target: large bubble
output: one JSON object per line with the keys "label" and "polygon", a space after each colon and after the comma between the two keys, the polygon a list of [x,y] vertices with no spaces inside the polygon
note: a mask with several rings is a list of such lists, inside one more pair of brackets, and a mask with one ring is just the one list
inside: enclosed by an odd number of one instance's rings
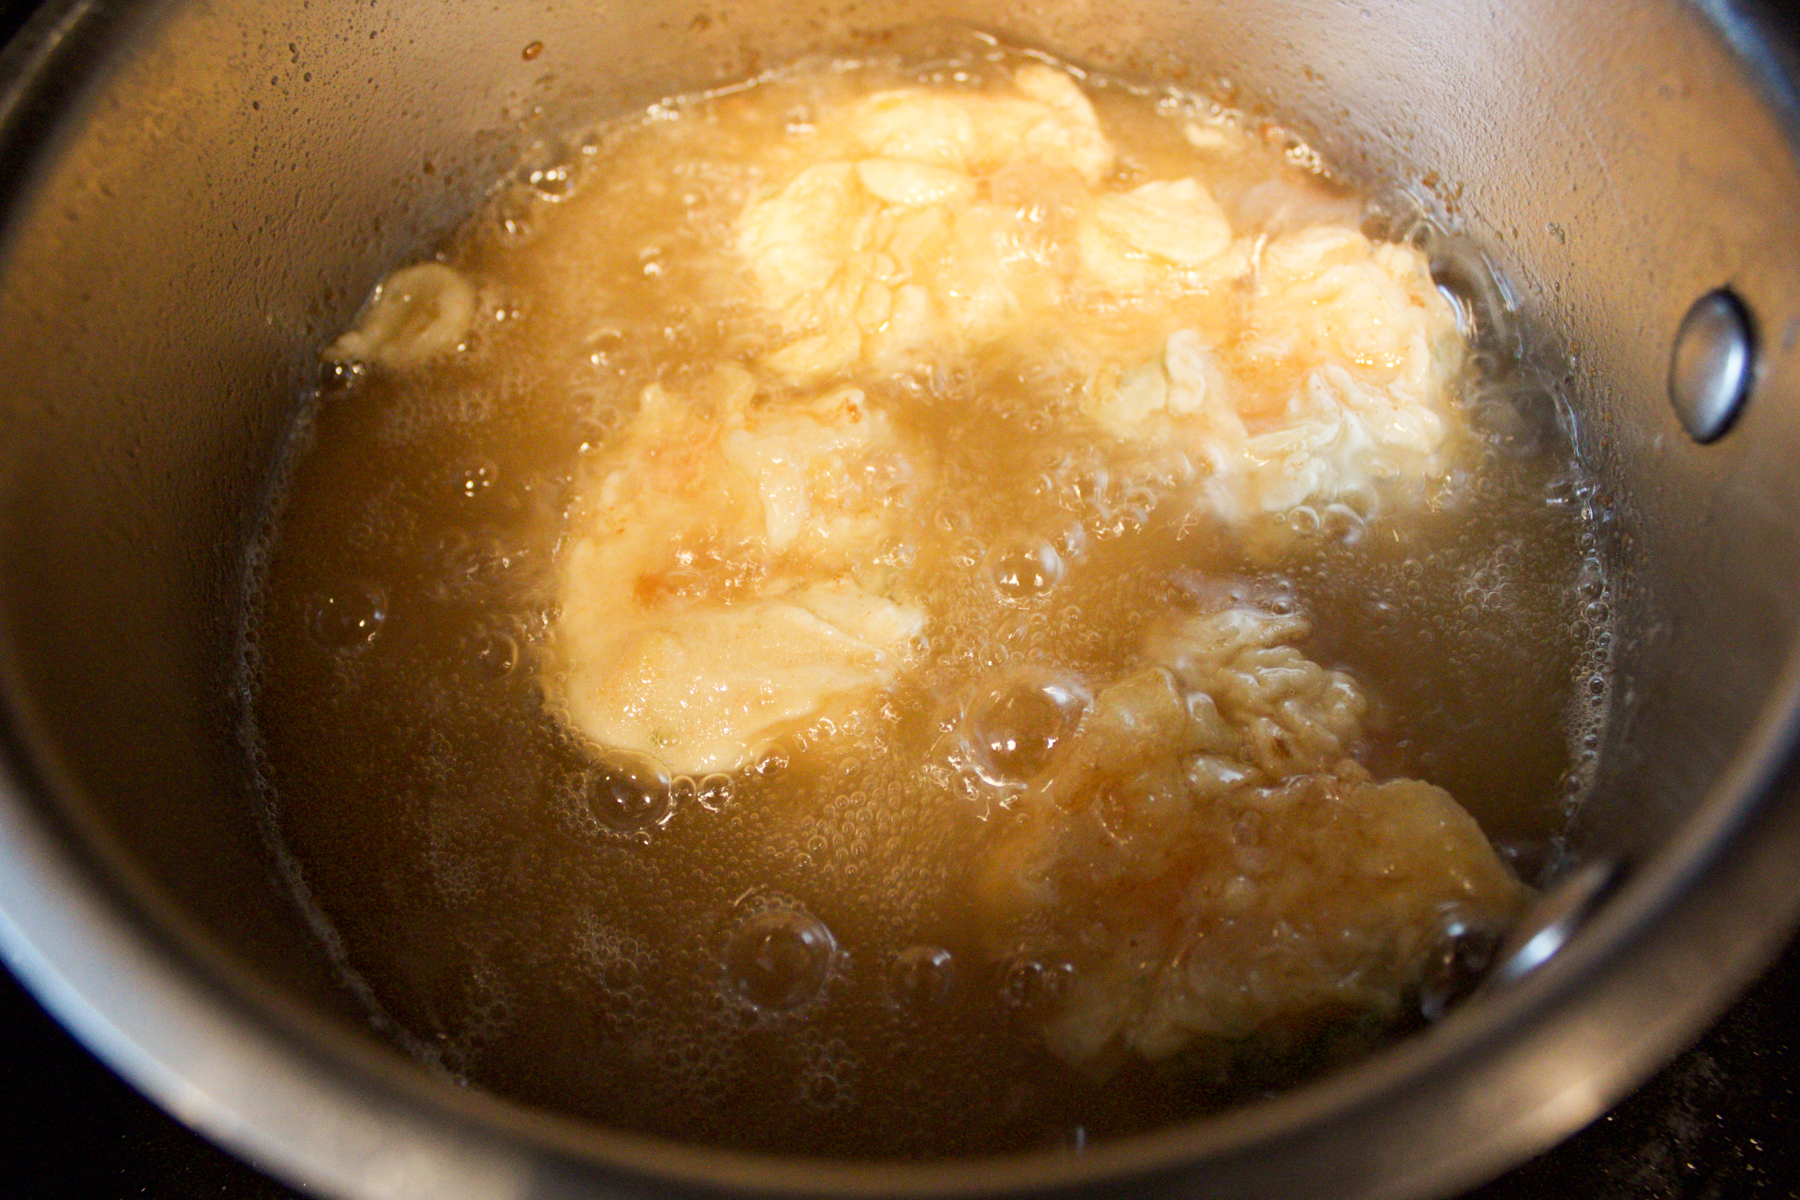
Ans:
{"label": "large bubble", "polygon": [[309,617],[309,626],[314,639],[326,649],[341,653],[362,651],[376,638],[388,615],[387,597],[379,586],[359,581],[351,581],[339,585],[315,598]]}
{"label": "large bubble", "polygon": [[1073,679],[1044,669],[1025,669],[1007,673],[976,694],[965,708],[964,731],[977,772],[995,786],[1027,784],[1046,772],[1075,731],[1092,698],[1086,689]]}
{"label": "large bubble", "polygon": [[824,922],[798,906],[781,905],[757,908],[744,917],[727,938],[724,950],[727,991],[762,1014],[780,1015],[803,1009],[823,993],[838,952],[836,939]]}

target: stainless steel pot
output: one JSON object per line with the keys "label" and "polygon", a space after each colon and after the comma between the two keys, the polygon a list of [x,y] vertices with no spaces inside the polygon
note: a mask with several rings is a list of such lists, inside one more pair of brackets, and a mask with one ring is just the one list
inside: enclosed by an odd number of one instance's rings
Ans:
{"label": "stainless steel pot", "polygon": [[[1596,9],[1537,0],[1495,6],[1271,1],[1252,13],[1222,0],[1072,0],[1035,11],[976,0],[626,1],[471,5],[59,0],[41,12],[0,62],[0,665],[7,711],[0,796],[0,942],[13,969],[101,1056],[180,1117],[276,1172],[349,1197],[541,1197],[648,1192],[959,1193],[1062,1187],[1215,1196],[1414,1197],[1468,1185],[1547,1146],[1595,1116],[1694,1035],[1780,946],[1800,908],[1800,172],[1794,63],[1763,15],[1714,0]],[[1621,608],[1616,698],[1597,793],[1575,830],[1582,857],[1632,866],[1602,905],[1573,905],[1562,950],[1379,1059],[1229,1115],[1068,1154],[897,1168],[731,1156],[589,1128],[442,1084],[369,1031],[271,869],[234,731],[235,607],[267,466],[322,338],[343,324],[375,278],[448,231],[510,160],[522,122],[575,120],[749,71],[814,46],[868,44],[899,23],[948,17],[1118,72],[1235,89],[1239,102],[1278,113],[1354,176],[1419,183],[1416,196],[1494,247],[1522,311],[1561,343],[1583,451],[1606,483]],[[1747,406],[1723,440],[1701,447],[1682,430],[1665,396],[1673,337],[1691,301],[1724,284],[1752,318],[1757,351]]]}

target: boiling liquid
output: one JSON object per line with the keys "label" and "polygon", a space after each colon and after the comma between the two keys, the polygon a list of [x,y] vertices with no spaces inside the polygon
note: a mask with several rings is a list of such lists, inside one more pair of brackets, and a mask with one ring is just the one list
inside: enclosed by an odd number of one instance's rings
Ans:
{"label": "boiling liquid", "polygon": [[[1195,509],[1191,488],[1083,427],[1078,391],[1054,357],[1001,350],[857,379],[914,461],[931,464],[905,566],[931,616],[924,649],[890,688],[783,731],[738,769],[669,778],[650,765],[610,770],[559,717],[546,655],[569,519],[651,383],[689,392],[768,323],[724,291],[735,216],[769,182],[746,150],[791,135],[848,92],[914,82],[975,87],[1001,77],[1022,59],[985,49],[952,66],[800,70],[718,99],[668,104],[543,155],[455,237],[447,256],[475,284],[479,312],[461,350],[408,371],[335,367],[296,433],[257,598],[255,729],[267,791],[298,890],[335,930],[345,968],[372,996],[378,1023],[451,1076],[530,1103],[671,1138],[788,1153],[931,1157],[1083,1142],[1214,1110],[1344,1061],[1417,1023],[1390,1013],[1246,1039],[1201,1039],[1174,1057],[1078,1071],[1045,1050],[1040,1025],[1068,988],[1066,963],[990,960],[970,909],[972,852],[1006,796],[980,778],[1029,776],[1079,721],[1056,697],[1120,677],[1161,616],[1241,598],[1312,619],[1307,657],[1351,673],[1373,701],[1358,758],[1380,779],[1408,776],[1444,786],[1527,872],[1567,818],[1605,699],[1606,599],[1578,469],[1543,392],[1500,371],[1459,383],[1478,438],[1464,465],[1414,503],[1366,518],[1343,505],[1306,505],[1245,524]],[[1234,228],[1284,229],[1362,217],[1362,201],[1313,170],[1291,140],[1198,103],[1089,82],[1125,179],[1203,175]],[[1035,701],[982,701],[999,681],[1036,671],[1054,678]]]}

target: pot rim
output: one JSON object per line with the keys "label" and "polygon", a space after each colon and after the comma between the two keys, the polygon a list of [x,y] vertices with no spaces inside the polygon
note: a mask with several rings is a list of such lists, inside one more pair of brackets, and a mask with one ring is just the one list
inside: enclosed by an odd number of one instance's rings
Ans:
{"label": "pot rim", "polygon": [[[1558,956],[1511,988],[1460,1008],[1436,1026],[1364,1061],[1275,1097],[1192,1122],[1106,1141],[1076,1155],[1056,1150],[928,1163],[851,1163],[710,1150],[609,1130],[441,1081],[372,1036],[307,1011],[274,990],[170,906],[103,835],[53,805],[76,791],[36,726],[8,646],[0,648],[0,955],[37,998],[95,1054],[178,1119],[277,1175],[359,1196],[544,1196],[685,1187],[810,1195],[973,1195],[1152,1181],[1198,1195],[1231,1194],[1258,1168],[1301,1173],[1322,1196],[1385,1196],[1465,1187],[1541,1150],[1595,1118],[1695,1034],[1772,958],[1800,918],[1800,645],[1789,647],[1770,701],[1704,803]],[[54,0],[39,10],[0,57],[0,197],[26,196],[113,56],[172,3],[117,13],[91,0]],[[1715,0],[1696,5],[1731,48],[1800,149],[1800,110],[1791,55],[1771,41],[1769,17]],[[1620,1055],[1544,1070],[1543,1049],[1581,1044],[1595,1011],[1638,1015]],[[1387,1120],[1442,1110],[1424,1147],[1373,1147],[1348,1162],[1340,1156]],[[1452,1094],[1471,1087],[1510,1098],[1510,1120],[1474,1127]],[[1750,904],[1760,920],[1722,931],[1708,912]],[[1682,972],[1684,948],[1705,943],[1708,970],[1696,978]],[[0,210],[0,265],[11,239],[11,216]],[[1402,1169],[1358,1178],[1358,1169],[1390,1159]]]}

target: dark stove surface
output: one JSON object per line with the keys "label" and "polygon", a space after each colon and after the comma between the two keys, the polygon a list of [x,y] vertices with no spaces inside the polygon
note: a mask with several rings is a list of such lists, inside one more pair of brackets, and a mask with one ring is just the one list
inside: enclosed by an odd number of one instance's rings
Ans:
{"label": "dark stove surface", "polygon": [[[1770,972],[1694,1047],[1604,1117],[1566,1143],[1461,1200],[1800,1200],[1800,944],[1798,940]],[[309,1194],[286,1187],[203,1140],[136,1093],[78,1045],[4,971],[0,974],[0,1196],[24,1200],[292,1200]],[[35,4],[0,0],[0,45],[16,31]],[[1800,0],[1778,0],[1763,6],[1791,29],[1800,30]]]}
{"label": "dark stove surface", "polygon": [[[1609,1114],[1561,1146],[1469,1196],[1470,1200],[1800,1200],[1800,947],[1799,941],[1702,1041]],[[9,976],[0,975],[0,1130],[1,1194],[21,1200],[294,1200],[301,1195],[250,1168],[196,1136],[134,1092],[63,1032]]]}

